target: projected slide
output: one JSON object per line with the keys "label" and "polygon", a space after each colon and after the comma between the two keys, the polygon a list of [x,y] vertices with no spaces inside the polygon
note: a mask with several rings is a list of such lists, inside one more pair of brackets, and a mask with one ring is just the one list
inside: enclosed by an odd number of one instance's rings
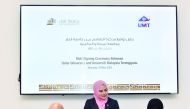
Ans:
{"label": "projected slide", "polygon": [[92,94],[92,84],[99,79],[106,81],[109,87],[109,93],[178,93],[177,78],[177,31],[176,6],[36,6],[22,5],[21,8],[21,94]]}

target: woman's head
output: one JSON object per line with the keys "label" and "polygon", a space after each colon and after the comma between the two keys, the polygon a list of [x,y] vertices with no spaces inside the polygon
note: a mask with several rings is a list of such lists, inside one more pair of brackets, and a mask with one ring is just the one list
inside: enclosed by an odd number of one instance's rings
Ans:
{"label": "woman's head", "polygon": [[163,104],[161,100],[157,98],[152,98],[154,99],[151,99],[148,103],[147,109],[163,109]]}
{"label": "woman's head", "polygon": [[93,87],[94,93],[94,97],[100,99],[104,100],[108,98],[108,89],[106,84],[103,80],[99,80],[95,82]]}

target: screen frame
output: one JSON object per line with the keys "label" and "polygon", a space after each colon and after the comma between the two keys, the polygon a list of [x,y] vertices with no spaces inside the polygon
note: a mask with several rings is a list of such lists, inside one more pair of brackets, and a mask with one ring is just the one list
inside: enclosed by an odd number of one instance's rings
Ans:
{"label": "screen frame", "polygon": [[22,12],[22,7],[25,6],[61,6],[59,7],[65,6],[63,7],[70,6],[75,6],[73,7],[82,6],[88,6],[92,7],[94,6],[103,7],[101,6],[106,7],[113,7],[111,6],[118,7],[137,7],[135,6],[140,7],[175,7],[176,9],[176,57],[177,55],[176,59],[177,63],[176,69],[177,67],[177,84],[176,82],[177,88],[177,93],[109,93],[112,95],[134,94],[179,94],[179,79],[178,74],[179,76],[178,72],[179,74],[178,67],[178,22],[177,15],[178,17],[177,12],[177,5],[26,5],[22,4],[24,5],[20,5],[20,72],[19,76],[20,88],[20,95],[92,95],[89,93],[42,93],[44,94],[40,93],[38,94],[34,93],[36,94],[30,93],[32,94],[26,94],[22,93],[22,84],[21,86],[22,80],[22,70],[21,72],[22,66],[21,62],[22,58],[21,54],[22,48],[21,50],[22,44],[21,45],[22,38],[22,34],[21,36],[22,31],[21,28],[22,30],[21,24],[22,26],[22,14],[21,16]]}

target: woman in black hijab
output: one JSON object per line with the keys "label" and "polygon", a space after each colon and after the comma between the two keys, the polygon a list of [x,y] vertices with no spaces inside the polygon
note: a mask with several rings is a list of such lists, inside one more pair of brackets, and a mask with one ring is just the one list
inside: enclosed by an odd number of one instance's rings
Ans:
{"label": "woman in black hijab", "polygon": [[157,98],[154,98],[152,99],[148,102],[147,109],[163,109],[163,104],[161,100]]}

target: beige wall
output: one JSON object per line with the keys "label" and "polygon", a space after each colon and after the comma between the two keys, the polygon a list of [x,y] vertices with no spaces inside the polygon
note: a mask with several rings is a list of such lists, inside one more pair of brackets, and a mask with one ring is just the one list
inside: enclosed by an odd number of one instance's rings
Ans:
{"label": "beige wall", "polygon": [[190,18],[190,12],[186,10],[190,10],[190,0],[77,0],[19,0],[21,1],[15,0],[1,0],[0,7],[0,106],[1,109],[47,109],[50,103],[53,102],[58,101],[64,104],[65,109],[82,109],[86,99],[91,97],[91,95],[84,95],[50,96],[21,96],[19,91],[20,87],[19,86],[19,82],[17,81],[20,67],[20,51],[19,20],[19,5],[22,4],[109,4],[142,5],[178,5],[178,23],[179,51],[179,87],[180,93],[172,95],[163,94],[157,95],[150,94],[138,95],[115,95],[111,97],[117,99],[120,105],[121,109],[146,109],[147,101],[153,97],[158,97],[162,99],[164,103],[166,109],[181,109],[190,108],[186,104],[190,103],[189,99],[190,97],[190,78],[189,80],[190,74],[190,48],[189,50],[190,42],[190,30],[188,26],[190,26],[189,20]]}

